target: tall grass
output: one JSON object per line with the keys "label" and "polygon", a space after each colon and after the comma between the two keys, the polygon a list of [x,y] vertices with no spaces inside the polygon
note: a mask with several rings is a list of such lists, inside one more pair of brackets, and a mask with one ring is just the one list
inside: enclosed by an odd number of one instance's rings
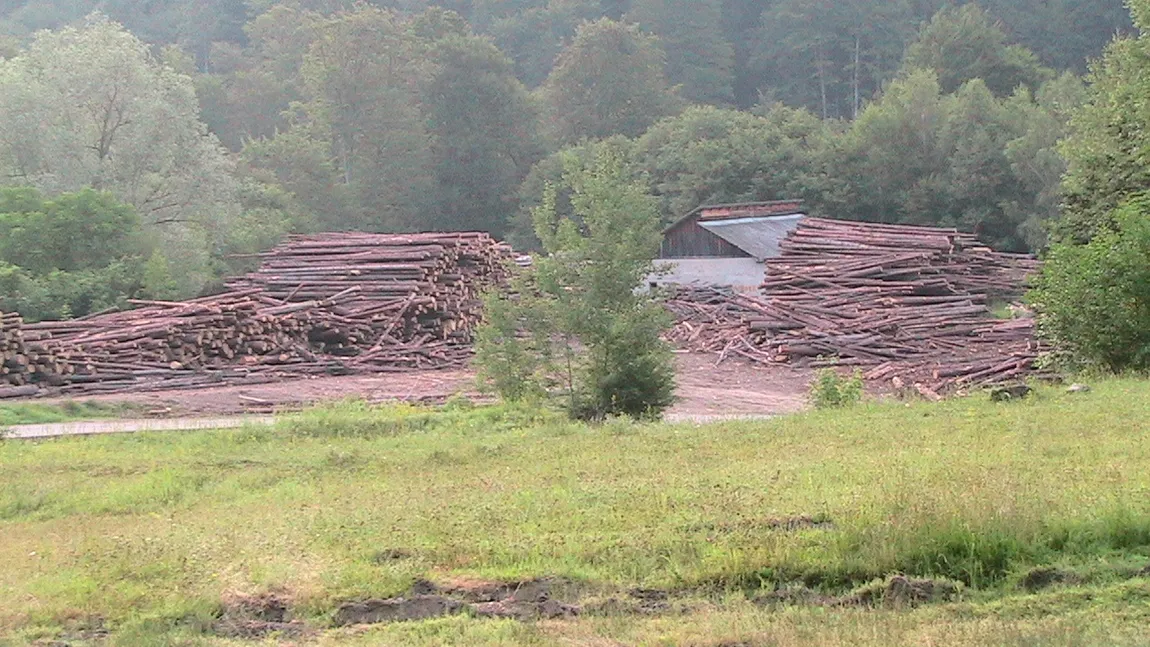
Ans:
{"label": "tall grass", "polygon": [[548,576],[567,578],[586,596],[609,596],[636,586],[666,589],[711,600],[802,584],[834,596],[895,572],[962,581],[975,599],[1010,597],[1022,575],[1040,566],[1084,573],[1101,587],[1115,585],[1150,561],[1150,385],[1135,380],[1101,383],[1086,398],[1044,392],[1036,401],[995,405],[980,398],[937,404],[871,405],[768,421],[692,426],[612,422],[598,427],[573,424],[538,411],[457,403],[440,410],[343,403],[305,412],[274,428],[2,443],[0,455],[0,633],[50,627],[77,617],[95,617],[113,627],[184,625],[181,618],[204,618],[229,595],[275,591],[289,597],[298,612],[319,622],[343,600],[402,595],[416,579],[488,578],[513,581]]}

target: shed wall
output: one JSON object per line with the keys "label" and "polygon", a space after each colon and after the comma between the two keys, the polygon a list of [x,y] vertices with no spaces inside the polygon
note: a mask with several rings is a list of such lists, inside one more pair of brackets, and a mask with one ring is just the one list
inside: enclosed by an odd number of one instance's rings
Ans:
{"label": "shed wall", "polygon": [[665,233],[662,244],[660,257],[666,259],[693,258],[749,258],[750,254],[700,226],[697,218],[690,218]]}

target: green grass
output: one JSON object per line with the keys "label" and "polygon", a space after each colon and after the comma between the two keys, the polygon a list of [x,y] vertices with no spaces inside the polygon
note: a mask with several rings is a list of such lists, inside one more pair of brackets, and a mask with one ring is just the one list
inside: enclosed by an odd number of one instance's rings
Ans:
{"label": "green grass", "polygon": [[[304,643],[361,645],[874,644],[1149,644],[1138,629],[1150,622],[1150,579],[1137,575],[1150,559],[1150,383],[1116,379],[1078,397],[1045,391],[1033,400],[996,406],[981,396],[939,404],[887,404],[813,413],[767,422],[728,423],[703,427],[615,422],[591,428],[532,411],[455,405],[439,412],[408,408],[374,409],[355,402],[309,411],[274,428],[0,443],[0,633],[18,645],[98,626],[111,631],[111,644],[237,644],[205,632],[227,598],[273,591],[290,600],[295,613],[322,630]],[[531,624],[456,618],[355,631],[327,629],[331,613],[342,601],[402,595],[416,578],[516,581],[545,576],[567,578],[582,602],[612,597],[637,586],[670,590],[692,613],[634,617],[588,615],[577,620]],[[962,601],[909,611],[764,607],[751,601],[778,586],[806,586],[836,597],[896,572],[963,582]],[[1019,584],[1038,566],[1068,574],[1067,582],[1030,594]],[[788,528],[783,521],[806,515],[826,524]]]}
{"label": "green grass", "polygon": [[116,403],[112,404],[92,401],[66,401],[60,404],[18,403],[0,403],[0,428],[14,425],[54,423],[81,420],[121,417],[132,410],[125,405]]}

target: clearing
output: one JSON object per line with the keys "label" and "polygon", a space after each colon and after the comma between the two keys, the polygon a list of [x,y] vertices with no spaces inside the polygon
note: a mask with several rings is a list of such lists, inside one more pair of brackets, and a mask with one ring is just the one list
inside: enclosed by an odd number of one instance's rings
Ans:
{"label": "clearing", "polygon": [[590,427],[516,409],[450,407],[437,411],[347,403],[306,412],[269,428],[0,443],[0,645],[701,645],[1145,645],[1150,605],[1150,383],[1122,379],[1099,384],[1088,394],[1043,391],[1034,400],[996,405],[979,396],[936,404],[877,404],[850,410],[703,426],[617,423]]}
{"label": "clearing", "polygon": [[[474,373],[469,370],[434,370],[430,371],[294,379],[255,386],[225,386],[183,390],[154,391],[131,394],[122,393],[84,397],[83,402],[98,407],[121,407],[129,416],[206,417],[291,410],[328,401],[358,398],[372,403],[393,402],[439,403],[458,393],[479,400],[474,385]],[[730,359],[716,367],[714,354],[678,353],[676,357],[680,402],[670,411],[674,420],[706,420],[718,416],[766,416],[798,412],[804,408],[812,371],[781,365],[768,367]],[[56,398],[25,401],[47,406],[73,406],[72,400]],[[56,419],[0,420],[0,425],[28,422],[54,422],[83,416],[66,416]]]}

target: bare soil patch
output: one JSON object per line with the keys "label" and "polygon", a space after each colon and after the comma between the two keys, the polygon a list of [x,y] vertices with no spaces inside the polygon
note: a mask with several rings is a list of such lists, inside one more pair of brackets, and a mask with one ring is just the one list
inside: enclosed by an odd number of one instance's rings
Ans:
{"label": "bare soil patch", "polygon": [[[352,398],[377,403],[387,402],[440,403],[458,394],[478,401],[485,399],[475,388],[473,371],[452,369],[400,373],[302,378],[260,385],[228,386],[122,394],[97,395],[84,399],[91,402],[122,403],[130,406],[135,414],[156,417],[218,416],[295,410],[319,403]],[[807,388],[812,376],[810,371],[782,365],[766,366],[730,359],[716,366],[717,355],[680,352],[677,356],[679,402],[669,413],[671,419],[704,422],[723,417],[770,416],[797,412],[805,408]],[[37,399],[41,403],[63,403],[64,399]]]}

